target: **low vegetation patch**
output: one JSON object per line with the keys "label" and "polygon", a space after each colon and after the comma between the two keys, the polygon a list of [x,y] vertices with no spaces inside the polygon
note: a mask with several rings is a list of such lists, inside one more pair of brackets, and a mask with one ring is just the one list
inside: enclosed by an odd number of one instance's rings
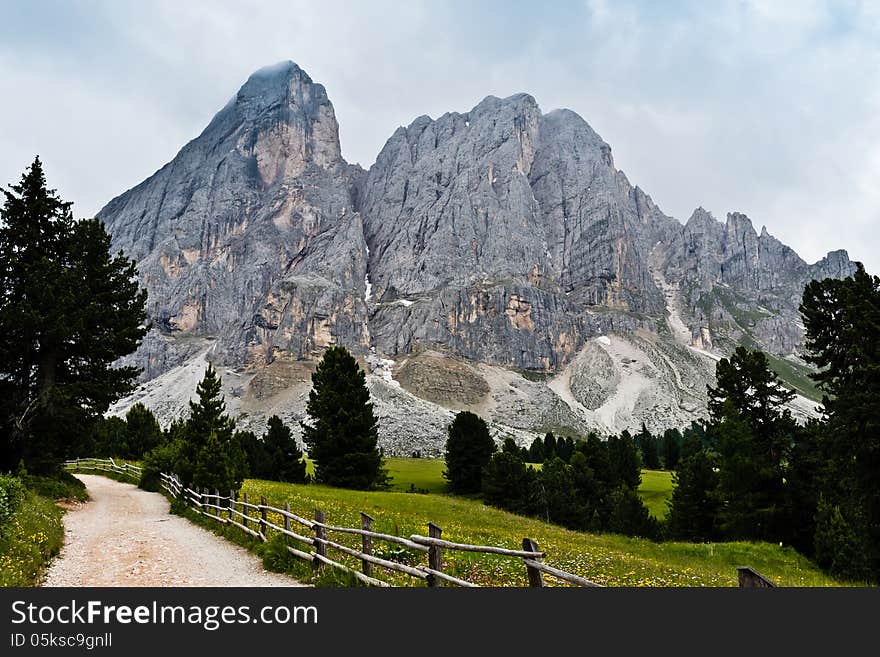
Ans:
{"label": "low vegetation patch", "polygon": [[56,504],[54,499],[41,496],[22,487],[21,497],[17,502],[14,512],[4,521],[0,533],[0,587],[24,587],[38,585],[49,560],[58,553],[62,545],[64,533],[61,519],[63,512]]}

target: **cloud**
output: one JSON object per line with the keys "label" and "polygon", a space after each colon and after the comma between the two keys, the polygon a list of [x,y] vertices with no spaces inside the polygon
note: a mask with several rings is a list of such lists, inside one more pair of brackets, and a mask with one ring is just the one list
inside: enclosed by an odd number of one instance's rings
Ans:
{"label": "cloud", "polygon": [[545,111],[566,106],[580,113],[613,147],[616,163],[668,213],[683,220],[700,204],[722,218],[727,211],[742,210],[812,262],[832,248],[846,248],[873,271],[880,271],[880,190],[880,11],[875,3],[733,1],[713,3],[589,2],[542,6],[524,2],[260,2],[249,0],[67,3],[34,1],[6,10],[0,32],[0,140],[0,182],[15,181],[36,152],[44,158],[50,181],[86,216],[160,167],[188,140],[197,135],[255,68],[292,58],[326,87],[338,114],[344,156],[368,167],[394,129],[420,115],[467,110],[488,94],[504,96],[523,90],[535,96]]}

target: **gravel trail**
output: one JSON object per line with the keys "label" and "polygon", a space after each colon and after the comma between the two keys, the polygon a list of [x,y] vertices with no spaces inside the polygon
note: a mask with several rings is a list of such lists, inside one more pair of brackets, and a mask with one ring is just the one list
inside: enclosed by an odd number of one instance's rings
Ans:
{"label": "gravel trail", "polygon": [[77,475],[86,485],[92,500],[66,512],[64,517],[65,543],[60,554],[51,565],[43,586],[302,586],[295,579],[264,570],[259,559],[247,551],[178,516],[169,514],[169,504],[164,496],[97,475]]}

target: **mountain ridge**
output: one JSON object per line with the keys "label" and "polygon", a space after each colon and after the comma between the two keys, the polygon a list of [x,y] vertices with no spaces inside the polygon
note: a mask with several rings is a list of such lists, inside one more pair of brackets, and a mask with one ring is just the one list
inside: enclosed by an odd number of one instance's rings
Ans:
{"label": "mountain ridge", "polygon": [[[142,367],[145,386],[170,371],[208,357],[242,379],[228,391],[248,422],[260,423],[270,407],[292,419],[303,416],[303,370],[330,344],[343,344],[361,358],[385,414],[383,443],[388,453],[409,453],[410,435],[424,431],[400,406],[423,406],[431,438],[423,447],[442,443],[442,417],[463,406],[485,412],[499,431],[527,436],[550,427],[578,431],[686,424],[705,408],[705,383],[711,381],[713,361],[739,344],[758,346],[804,369],[797,356],[804,335],[796,307],[804,284],[813,277],[849,275],[855,266],[841,249],[810,265],[742,213],[730,212],[724,224],[699,207],[685,223],[668,216],[614,164],[611,147],[575,111],[559,109],[543,114],[532,95],[487,96],[468,112],[419,117],[395,130],[368,171],[343,160],[335,112],[325,89],[291,61],[257,70],[200,134],[151,177],[109,202],[100,212],[115,246],[137,261],[154,328],[128,363]],[[424,372],[434,371],[436,395]]]}

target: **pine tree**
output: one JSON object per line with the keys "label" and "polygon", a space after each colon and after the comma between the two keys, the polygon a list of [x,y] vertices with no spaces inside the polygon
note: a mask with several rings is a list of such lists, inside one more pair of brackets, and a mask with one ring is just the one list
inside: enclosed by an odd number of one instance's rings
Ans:
{"label": "pine tree", "polygon": [[533,463],[543,463],[545,459],[544,442],[540,437],[536,437],[530,446],[528,452],[529,453],[528,462]]}
{"label": "pine tree", "polygon": [[553,459],[556,455],[557,443],[555,435],[551,432],[547,432],[544,439],[544,450],[545,460]]}
{"label": "pine tree", "polygon": [[681,446],[683,439],[681,433],[678,429],[672,428],[665,431],[663,435],[661,452],[664,468],[667,470],[676,470],[680,455]]}
{"label": "pine tree", "polygon": [[270,456],[262,438],[257,436],[254,432],[246,430],[240,430],[236,432],[236,439],[241,446],[246,458],[247,466],[247,476],[250,478],[272,480],[272,465]]}
{"label": "pine tree", "polygon": [[315,477],[318,482],[346,488],[371,489],[384,487],[387,483],[387,474],[382,465],[382,459],[378,446],[378,421],[374,413],[364,373],[352,355],[343,347],[332,346],[327,349],[312,376],[313,387],[309,394],[306,410],[311,423],[302,423],[304,441],[308,449],[309,457],[315,462]]}
{"label": "pine tree", "polygon": [[190,401],[190,415],[181,432],[181,439],[174,466],[174,470],[184,483],[191,483],[196,486],[224,491],[239,490],[246,474],[247,464],[246,456],[235,434],[235,423],[225,412],[225,402],[222,395],[221,381],[212,365],[208,364],[203,380],[197,385],[198,402]]}
{"label": "pine tree", "polygon": [[[880,470],[880,277],[868,275],[860,262],[852,277],[811,282],[805,287],[801,308],[805,327],[807,360],[819,368],[813,377],[825,394],[822,401],[827,416],[821,455],[826,464],[824,480],[830,484],[822,491],[827,511],[822,541],[823,549],[828,553],[827,536],[846,535],[845,543],[861,542],[858,548],[864,558],[854,559],[848,570],[846,554],[853,554],[853,548],[841,548],[834,558],[836,572],[855,578],[867,577],[875,582],[880,581],[880,488],[877,484],[877,474]],[[831,512],[836,508],[839,517]]]}
{"label": "pine tree", "polygon": [[84,438],[111,403],[131,390],[137,371],[134,367],[112,367],[116,360],[134,350],[146,333],[145,320],[146,291],[139,291],[134,263],[122,255],[110,256],[110,238],[98,220],[74,221],[70,203],[62,201],[54,190],[47,189],[41,161],[37,158],[18,184],[2,191],[6,200],[0,213],[0,432],[0,468],[13,466],[21,458],[32,472],[51,472]]}
{"label": "pine tree", "polygon": [[267,431],[263,438],[263,442],[268,455],[271,466],[271,479],[278,481],[294,483],[306,483],[306,463],[294,437],[291,431],[276,414],[269,418]]}
{"label": "pine tree", "polygon": [[126,415],[126,451],[118,455],[128,458],[141,459],[143,455],[161,444],[162,436],[161,428],[154,414],[142,403],[138,402],[131,407]]}
{"label": "pine tree", "polygon": [[529,501],[531,486],[535,473],[518,455],[507,450],[493,454],[482,475],[482,485],[483,499],[486,504],[506,509],[514,513],[527,514],[532,512]]}
{"label": "pine tree", "polygon": [[660,463],[657,442],[644,423],[642,423],[641,431],[636,436],[635,440],[642,458],[643,467],[650,470],[656,470],[660,469]]}
{"label": "pine tree", "polygon": [[721,459],[719,489],[722,502],[722,529],[726,537],[741,539],[759,539],[777,541],[785,535],[786,513],[785,469],[788,462],[796,426],[790,412],[784,406],[794,395],[781,385],[763,353],[738,347],[730,359],[721,359],[716,366],[717,389],[708,385],[708,405]]}
{"label": "pine tree", "polygon": [[641,482],[641,460],[635,442],[628,431],[624,430],[619,437],[612,436],[607,439],[607,447],[611,468],[612,476],[611,487],[615,488],[619,485],[623,485],[633,490],[637,489]]}
{"label": "pine tree", "polygon": [[545,463],[537,478],[541,494],[539,500],[538,511],[541,517],[549,522],[561,525],[570,529],[583,530],[587,528],[590,519],[587,507],[578,492],[576,484],[576,473],[573,467],[557,457],[553,457]]}
{"label": "pine tree", "polygon": [[496,449],[496,445],[490,435],[485,421],[477,415],[468,411],[463,411],[458,413],[448,428],[448,436],[446,444],[445,459],[446,468],[443,474],[449,485],[450,490],[455,493],[478,493],[482,487],[482,470],[488,463]]}
{"label": "pine tree", "polygon": [[667,526],[669,534],[672,538],[697,542],[715,540],[718,536],[719,501],[717,493],[719,479],[717,455],[707,450],[701,449],[680,460],[678,469],[673,475],[673,490],[671,498],[667,503],[669,507]]}

